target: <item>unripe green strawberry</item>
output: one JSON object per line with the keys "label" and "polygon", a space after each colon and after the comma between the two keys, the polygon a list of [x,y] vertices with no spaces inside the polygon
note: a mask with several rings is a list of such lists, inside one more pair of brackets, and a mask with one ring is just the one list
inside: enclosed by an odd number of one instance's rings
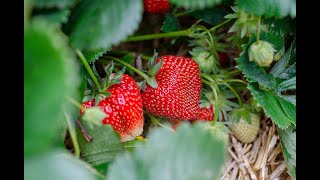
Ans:
{"label": "unripe green strawberry", "polygon": [[272,63],[274,56],[274,52],[276,52],[276,51],[271,43],[268,43],[270,42],[259,40],[261,41],[252,43],[248,50],[249,60],[252,61],[256,62],[259,66],[268,66]]}
{"label": "unripe green strawberry", "polygon": [[250,125],[247,121],[242,118],[237,122],[235,120],[231,125],[230,130],[234,133],[235,137],[240,141],[244,143],[250,143],[254,141],[259,131],[260,123],[260,119],[258,115],[251,113],[250,114],[251,123]]}
{"label": "unripe green strawberry", "polygon": [[212,125],[212,122],[210,122],[206,121],[205,123],[204,121],[204,129],[208,130],[208,131],[220,140],[227,143],[229,139],[229,135],[228,135],[230,131],[229,130],[223,123],[218,121],[214,123],[216,124],[214,125]]}
{"label": "unripe green strawberry", "polygon": [[209,74],[212,72],[216,72],[217,65],[217,61],[215,57],[207,51],[201,48],[193,48],[192,51],[188,52],[192,55],[192,59],[194,59],[197,63],[198,64],[201,71],[202,72],[208,74]]}

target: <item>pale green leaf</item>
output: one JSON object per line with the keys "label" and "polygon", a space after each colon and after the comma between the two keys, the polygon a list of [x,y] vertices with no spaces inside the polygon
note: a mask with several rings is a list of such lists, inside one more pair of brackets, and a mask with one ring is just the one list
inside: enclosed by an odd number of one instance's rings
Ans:
{"label": "pale green leaf", "polygon": [[148,137],[147,143],[136,147],[133,153],[126,153],[118,157],[109,169],[107,179],[112,180],[126,179],[129,180],[161,180],[194,179],[209,180],[216,179],[219,175],[223,164],[224,164],[226,152],[225,143],[213,135],[200,124],[191,125],[182,123],[174,133],[164,128],[155,129]]}
{"label": "pale green leaf", "polygon": [[189,9],[202,9],[212,7],[221,3],[223,1],[221,0],[169,0],[170,2],[171,3],[177,6],[180,6]]}
{"label": "pale green leaf", "polygon": [[166,14],[166,18],[161,28],[161,30],[164,32],[168,32],[177,31],[181,28],[180,27],[179,21],[177,17],[171,14]]}
{"label": "pale green leaf", "polygon": [[34,0],[35,2],[35,6],[39,8],[52,8],[56,7],[60,9],[67,7],[69,7],[75,4],[78,0]]}
{"label": "pale green leaf", "polygon": [[122,0],[103,0],[99,1],[83,0],[77,8],[73,12],[69,21],[70,22],[67,27],[67,32],[70,36],[70,40],[73,47],[83,50],[109,49],[112,45],[116,45],[126,38],[128,36],[134,33],[138,27],[139,23],[142,19],[143,7],[142,1]]}
{"label": "pale green leaf", "polygon": [[74,55],[68,45],[67,40],[63,33],[54,26],[41,19],[33,20],[25,30],[24,35],[24,151],[25,155],[39,153],[48,149],[52,146],[52,140],[62,133],[64,122],[64,111],[68,113],[72,113],[77,110],[72,104],[66,101],[67,96],[77,99],[79,98],[78,90],[80,83],[80,79],[79,68],[75,61]]}
{"label": "pale green leaf", "polygon": [[34,17],[32,18],[43,18],[50,22],[50,23],[54,24],[58,27],[60,28],[62,24],[67,22],[68,21],[68,17],[70,13],[70,10],[68,9],[61,9],[63,10],[59,10],[49,11],[48,13],[37,15]]}
{"label": "pale green leaf", "polygon": [[296,0],[236,0],[236,4],[239,8],[243,9],[248,13],[252,13],[257,16],[264,15],[269,17],[273,17],[273,16],[282,18],[289,15],[293,18],[296,17]]}
{"label": "pale green leaf", "polygon": [[86,163],[76,158],[72,155],[67,152],[60,150],[53,150],[44,154],[31,157],[24,159],[24,180],[44,180],[42,179],[50,180],[68,180],[72,179],[83,180],[92,180],[103,179],[103,175],[97,172],[96,170]]}

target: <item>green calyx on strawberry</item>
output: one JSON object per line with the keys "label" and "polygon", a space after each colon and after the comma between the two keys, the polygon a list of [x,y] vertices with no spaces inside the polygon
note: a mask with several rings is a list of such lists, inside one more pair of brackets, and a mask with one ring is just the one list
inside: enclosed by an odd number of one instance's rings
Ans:
{"label": "green calyx on strawberry", "polygon": [[[156,62],[164,61],[162,65],[155,77],[158,87],[153,89],[150,85],[146,85],[146,87],[141,93],[143,105],[149,113],[159,116],[172,119],[187,120],[196,120],[199,118],[200,110],[199,102],[200,98],[200,92],[202,87],[198,64],[193,60],[187,57],[166,55],[165,56],[159,57]],[[212,117],[214,116],[207,116],[203,118]]]}
{"label": "green calyx on strawberry", "polygon": [[[94,107],[98,107],[105,113],[105,117],[99,122],[102,124],[110,124],[116,132],[120,133],[121,141],[123,142],[132,140],[136,137],[142,134],[144,122],[142,104],[141,96],[138,87],[136,83],[132,77],[124,73],[124,69],[120,71],[116,74],[112,73],[113,63],[112,63],[105,69],[106,73],[106,78],[102,80],[101,88],[96,96],[92,99],[82,103],[83,107],[88,109],[84,110],[84,113],[81,109],[79,114],[83,114],[82,120],[85,120],[88,116],[86,111],[90,110]],[[102,117],[99,111],[97,117]]]}
{"label": "green calyx on strawberry", "polygon": [[[232,9],[235,13],[226,15],[225,18],[230,19],[237,19],[228,32],[240,32],[240,35],[242,39],[245,35],[248,36],[253,33],[254,34],[255,34],[257,30],[257,26],[259,22],[259,18],[258,17],[253,15],[254,14],[249,14],[243,10],[237,7],[238,6],[233,6]],[[267,26],[265,25],[261,25],[261,31],[265,31],[267,30]]]}
{"label": "green calyx on strawberry", "polygon": [[258,64],[258,65],[263,67],[267,67],[272,63],[274,58],[274,54],[276,51],[271,43],[268,43],[270,42],[260,40],[260,41],[252,43],[249,48],[248,53],[249,57],[249,61],[253,61]]}
{"label": "green calyx on strawberry", "polygon": [[225,126],[222,122],[217,121],[214,125],[212,123],[208,122],[204,122],[204,129],[207,130],[220,140],[224,142],[228,142],[229,140],[229,133],[231,133],[231,131],[227,128],[229,127]]}
{"label": "green calyx on strawberry", "polygon": [[148,75],[145,76],[143,81],[139,82],[138,84],[140,89],[144,90],[145,89],[147,84],[153,88],[157,88],[158,86],[158,84],[155,78],[155,77],[159,71],[163,63],[163,60],[156,61],[158,58],[158,54],[155,50],[153,56],[149,59],[148,64],[148,69],[149,69],[147,73]]}
{"label": "green calyx on strawberry", "polygon": [[241,108],[236,108],[231,111],[230,114],[230,118],[232,121],[230,127],[230,129],[235,136],[238,140],[244,143],[249,143],[253,142],[256,138],[259,131],[260,125],[260,117],[256,114],[251,112],[251,110],[247,107],[239,107]]}

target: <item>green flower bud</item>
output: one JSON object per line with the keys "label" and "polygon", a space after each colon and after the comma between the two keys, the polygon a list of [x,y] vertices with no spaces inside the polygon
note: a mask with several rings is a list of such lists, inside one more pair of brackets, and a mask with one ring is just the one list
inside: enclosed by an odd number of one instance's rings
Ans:
{"label": "green flower bud", "polygon": [[274,52],[276,52],[272,44],[266,41],[258,41],[260,42],[255,42],[250,45],[248,52],[249,56],[249,60],[252,61],[256,62],[259,66],[268,66],[272,63],[274,56]]}

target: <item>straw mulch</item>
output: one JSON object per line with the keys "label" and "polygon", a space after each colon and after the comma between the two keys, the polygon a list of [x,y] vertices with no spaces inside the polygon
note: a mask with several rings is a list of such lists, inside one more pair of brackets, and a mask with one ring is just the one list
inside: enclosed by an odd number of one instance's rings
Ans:
{"label": "straw mulch", "polygon": [[261,121],[261,126],[260,131],[257,138],[253,143],[247,144],[242,143],[235,138],[232,134],[230,134],[228,150],[228,156],[226,164],[224,166],[220,180],[249,180],[253,179],[262,180],[291,180],[291,178],[287,172],[287,168],[284,160],[278,134],[277,134],[275,126],[270,119],[266,118]]}

